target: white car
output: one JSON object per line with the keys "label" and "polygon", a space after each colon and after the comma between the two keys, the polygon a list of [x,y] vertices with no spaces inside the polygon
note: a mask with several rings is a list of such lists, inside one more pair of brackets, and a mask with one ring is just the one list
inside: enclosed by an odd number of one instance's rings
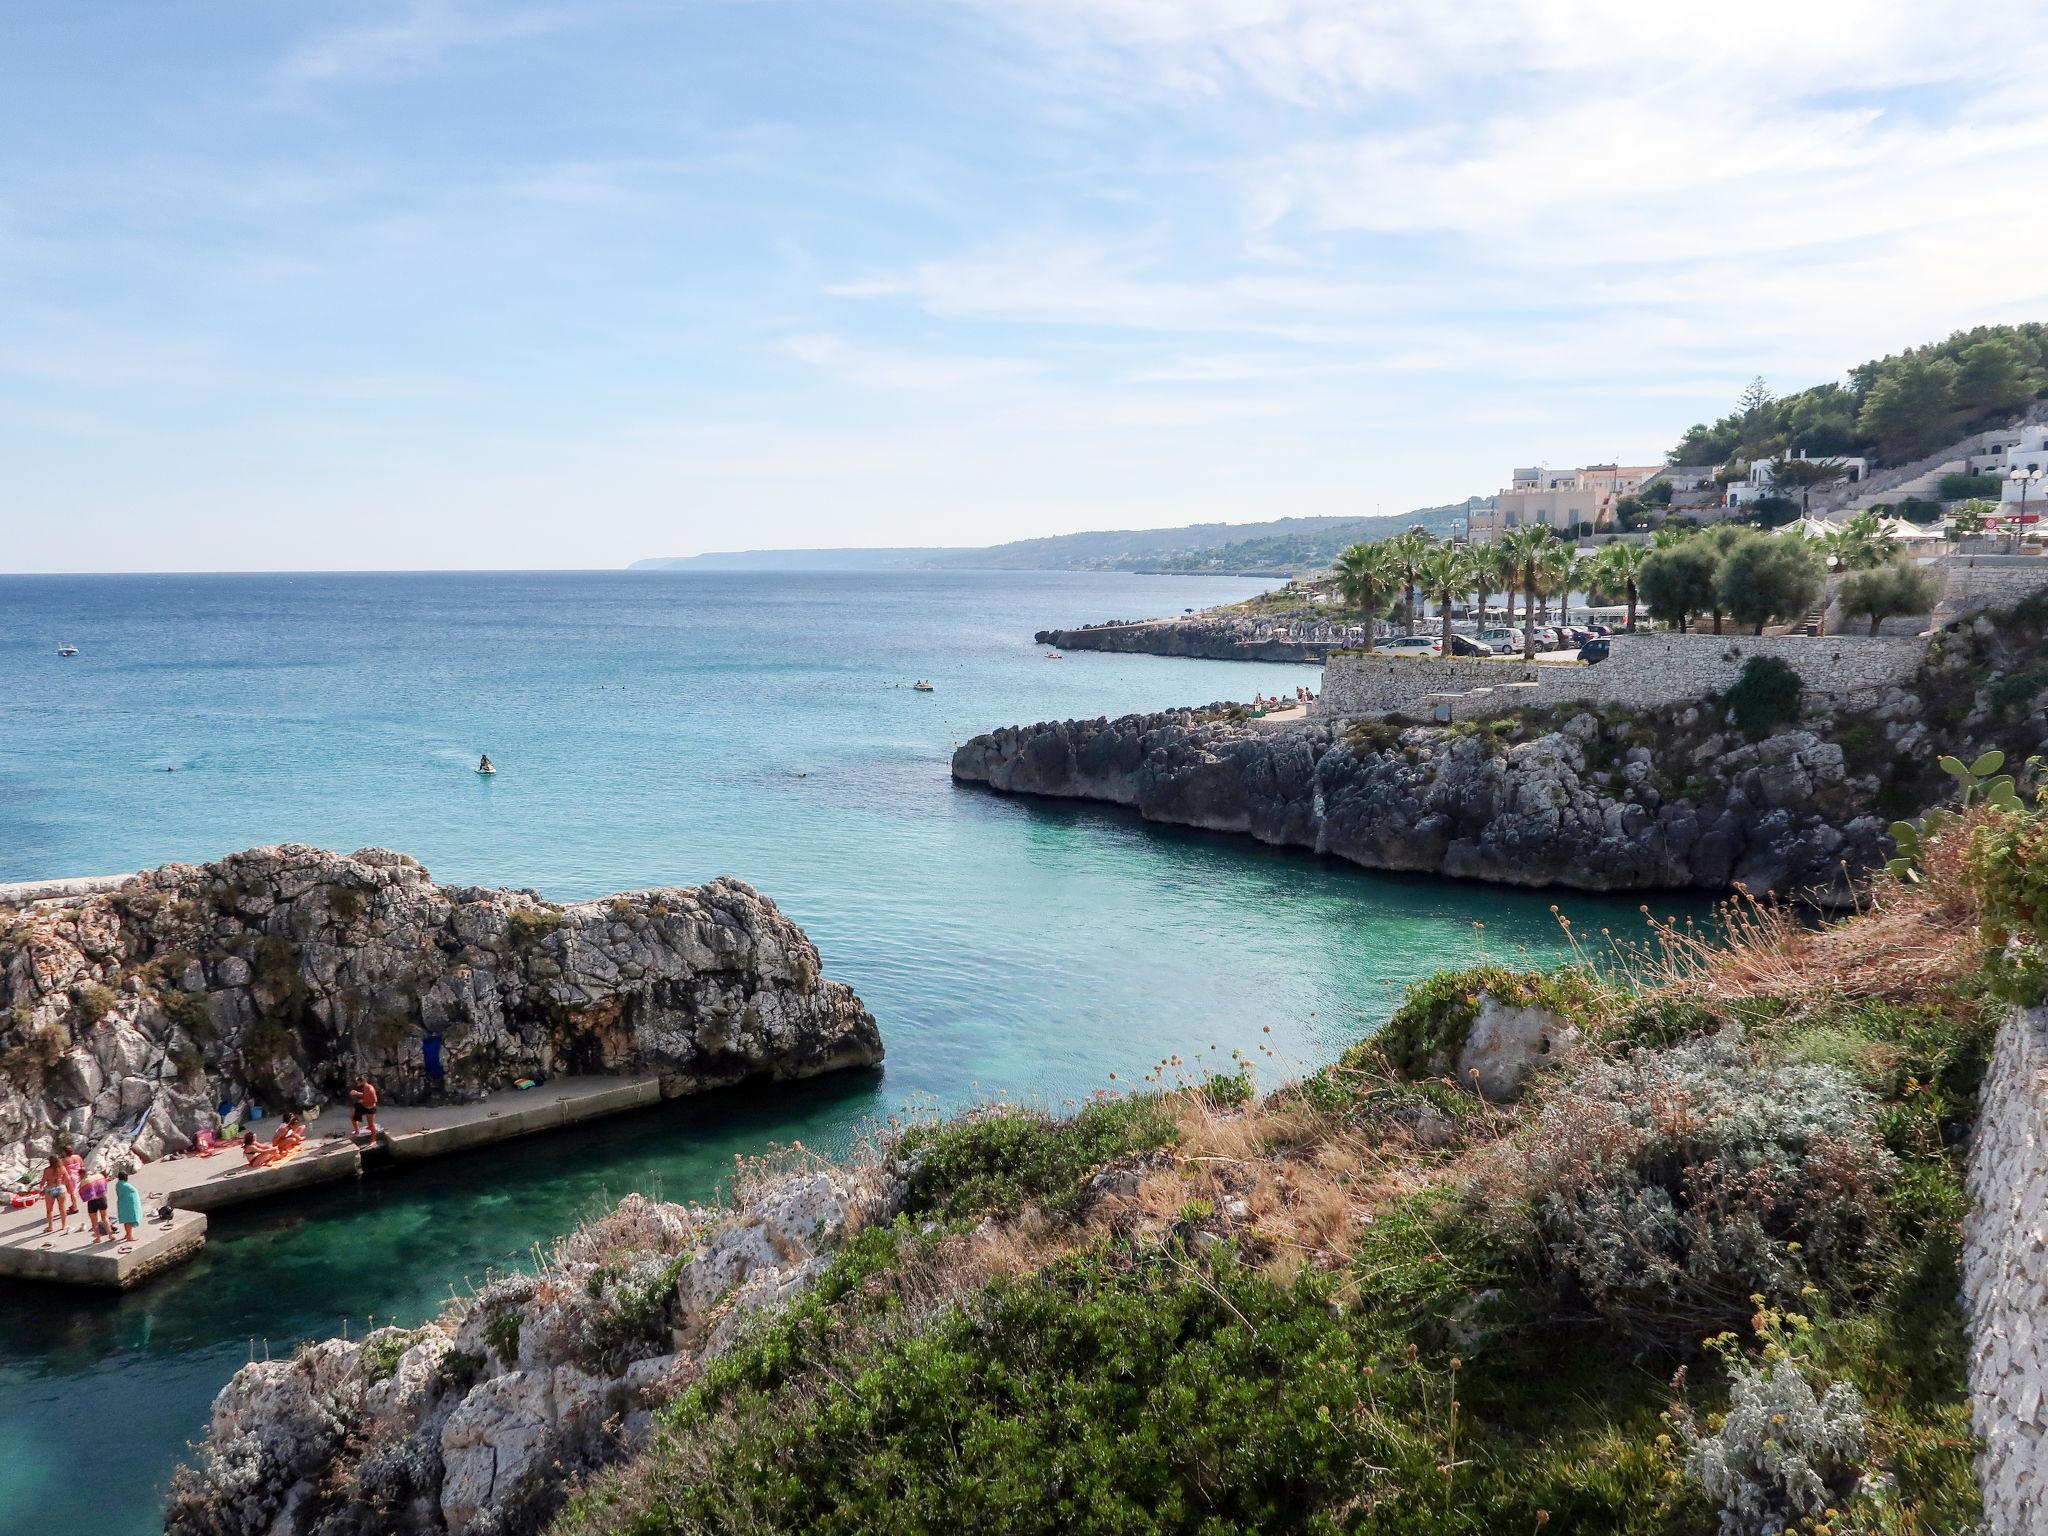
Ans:
{"label": "white car", "polygon": [[1425,635],[1410,635],[1397,637],[1378,646],[1383,652],[1420,655],[1439,655],[1441,651],[1441,638]]}

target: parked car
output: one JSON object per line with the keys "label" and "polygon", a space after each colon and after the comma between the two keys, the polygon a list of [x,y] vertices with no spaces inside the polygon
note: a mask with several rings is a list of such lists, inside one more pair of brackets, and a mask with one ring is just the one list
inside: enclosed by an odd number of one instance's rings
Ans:
{"label": "parked car", "polygon": [[1577,658],[1582,663],[1593,664],[1606,660],[1610,653],[1610,641],[1604,637],[1595,637],[1588,640],[1580,646]]}
{"label": "parked car", "polygon": [[1505,628],[1493,628],[1480,631],[1477,637],[1479,641],[1493,647],[1496,653],[1501,653],[1511,649],[1519,648],[1521,641],[1519,632]]}
{"label": "parked car", "polygon": [[1438,637],[1423,635],[1408,635],[1394,638],[1378,647],[1384,652],[1423,655],[1440,655],[1441,647]]}
{"label": "parked car", "polygon": [[1493,645],[1482,640],[1476,640],[1463,635],[1453,633],[1451,651],[1454,656],[1489,657],[1497,653]]}

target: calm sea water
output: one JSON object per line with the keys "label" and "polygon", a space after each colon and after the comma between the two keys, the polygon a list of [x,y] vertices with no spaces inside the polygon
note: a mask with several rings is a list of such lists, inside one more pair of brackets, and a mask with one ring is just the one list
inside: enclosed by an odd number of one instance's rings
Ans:
{"label": "calm sea water", "polygon": [[[683,1198],[712,1194],[735,1154],[794,1139],[832,1147],[870,1118],[911,1100],[953,1106],[995,1092],[1058,1103],[1143,1074],[1166,1054],[1270,1049],[1269,1078],[1321,1062],[1383,1020],[1406,980],[1478,956],[1555,958],[1559,941],[1547,894],[1387,878],[1230,839],[1149,827],[1117,811],[1001,799],[950,784],[946,763],[959,740],[997,724],[1165,707],[1314,683],[1311,667],[1078,654],[1049,662],[1033,629],[1177,611],[1249,594],[1243,581],[1048,574],[598,574],[0,578],[0,880],[107,872],[282,840],[405,849],[445,880],[531,886],[560,900],[736,873],[774,897],[816,940],[830,974],[855,985],[881,1022],[890,1058],[880,1074],[715,1096],[214,1221],[205,1255],[158,1283],[118,1300],[0,1287],[0,1533],[143,1532],[160,1529],[161,1490],[221,1383],[251,1354],[372,1320],[417,1321],[457,1287],[525,1257],[603,1201],[637,1188]],[[1562,905],[1584,927],[1637,922],[1635,903],[1569,896]],[[494,780],[469,771],[486,749],[502,770]]]}

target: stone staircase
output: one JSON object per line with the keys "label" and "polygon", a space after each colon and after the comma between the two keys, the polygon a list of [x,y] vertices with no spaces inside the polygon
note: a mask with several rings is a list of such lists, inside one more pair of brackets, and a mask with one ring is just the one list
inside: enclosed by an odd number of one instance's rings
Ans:
{"label": "stone staircase", "polygon": [[1860,482],[1838,484],[1812,493],[1809,514],[1838,521],[1879,502],[1895,502],[1909,495],[1933,500],[1940,476],[1961,469],[1966,458],[2013,442],[2021,426],[2048,419],[2048,402],[2035,402],[2006,425],[1977,432],[1911,462],[1878,470]]}

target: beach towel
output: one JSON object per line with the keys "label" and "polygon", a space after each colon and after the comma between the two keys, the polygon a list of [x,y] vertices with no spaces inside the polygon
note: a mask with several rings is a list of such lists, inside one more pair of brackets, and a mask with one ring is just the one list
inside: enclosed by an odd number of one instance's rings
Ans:
{"label": "beach towel", "polygon": [[439,1080],[443,1078],[442,1053],[443,1037],[437,1033],[422,1037],[422,1050],[424,1074],[430,1080]]}

